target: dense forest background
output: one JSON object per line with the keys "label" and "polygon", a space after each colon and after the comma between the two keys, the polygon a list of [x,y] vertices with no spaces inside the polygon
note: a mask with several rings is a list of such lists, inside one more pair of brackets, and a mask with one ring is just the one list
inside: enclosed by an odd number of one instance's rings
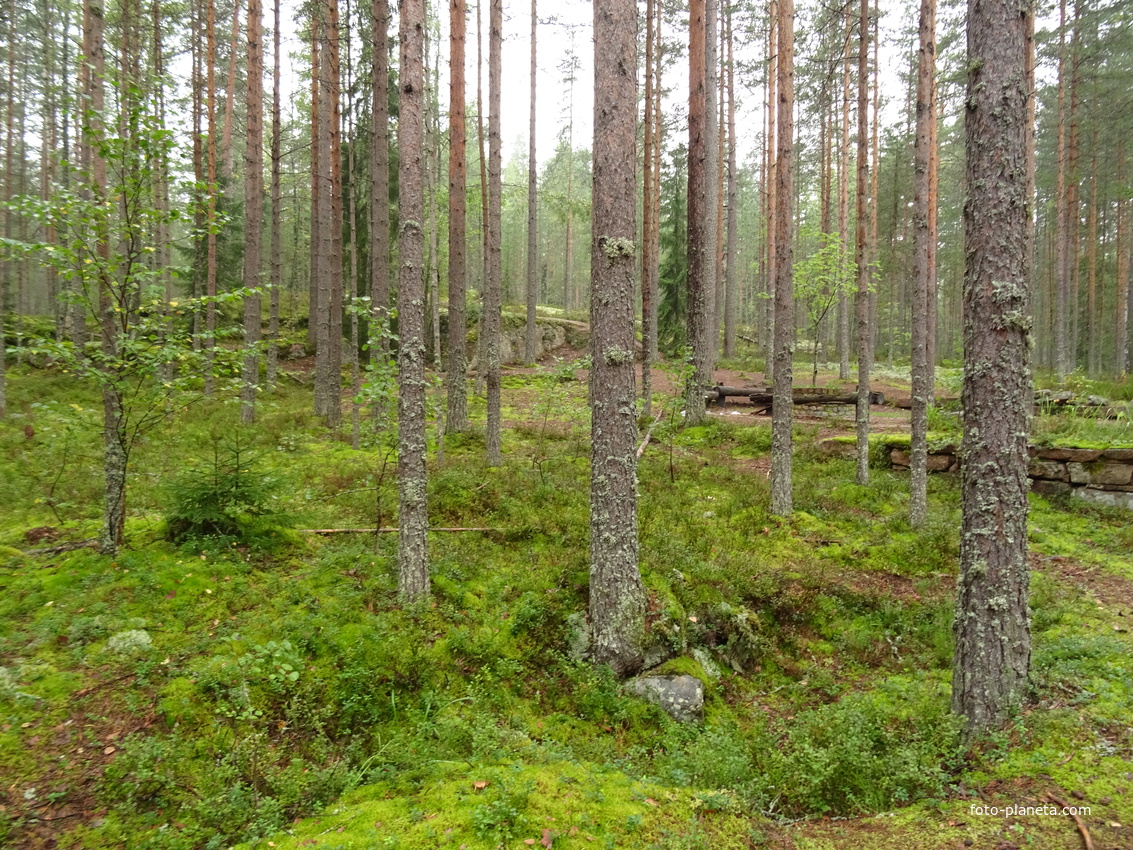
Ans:
{"label": "dense forest background", "polygon": [[[1097,376],[1125,372],[1129,357],[1130,213],[1130,26],[1124,4],[1079,2],[1040,10],[1036,35],[1034,262],[1035,365],[1041,370]],[[243,6],[122,2],[105,8],[107,128],[128,120],[168,131],[176,146],[164,154],[153,179],[174,209],[193,203],[206,212],[174,221],[150,261],[174,272],[169,298],[204,293],[210,287],[208,226],[215,230],[216,291],[239,288],[245,248],[248,90],[247,11]],[[719,267],[729,289],[727,302],[745,336],[764,346],[768,327],[768,132],[766,115],[769,19],[763,6],[739,3],[721,7],[717,72]],[[72,4],[11,2],[3,11],[3,197],[47,199],[81,179],[83,11]],[[890,64],[879,69],[876,49],[869,58],[870,241],[875,267],[872,324],[877,359],[889,365],[911,355],[914,143],[917,68],[914,8],[906,6],[873,10],[869,41],[884,37]],[[815,257],[830,235],[853,234],[857,120],[857,20],[844,9],[804,3],[798,7],[795,199],[796,263]],[[538,30],[562,61],[541,71],[539,126],[555,123],[557,142],[538,154],[534,286],[538,303],[575,312],[587,308],[590,156],[587,135],[576,130],[580,62],[577,47],[588,40],[588,27],[558,25],[552,8]],[[290,27],[282,63],[287,103],[271,102],[271,14],[263,37],[269,86],[257,106],[267,114],[278,105],[279,125],[261,136],[266,161],[278,150],[279,188],[275,205],[263,191],[264,225],[277,218],[278,254],[264,252],[262,282],[280,288],[280,333],[305,326],[313,285],[312,169],[311,26],[314,6],[281,10]],[[373,9],[348,3],[335,13],[337,145],[336,207],[346,294],[371,295],[374,114]],[[660,184],[659,195],[660,339],[673,352],[685,341],[686,188],[686,9],[659,1],[656,56]],[[961,332],[964,42],[959,8],[941,9],[937,55],[939,246],[936,261],[936,359],[958,361]],[[4,313],[13,344],[32,335],[27,316],[51,316],[61,337],[69,333],[69,276],[32,258],[7,257],[3,265]],[[447,20],[431,8],[427,32],[427,160],[430,227],[447,232]],[[503,167],[502,295],[508,305],[525,302],[529,157],[516,143]],[[483,293],[485,165],[480,162],[483,104],[474,96],[468,115],[469,286]],[[388,51],[389,228],[397,229],[398,100],[395,13],[381,48]],[[62,237],[27,205],[6,206],[2,223],[7,239],[51,244]],[[816,330],[831,362],[852,350],[844,299],[835,294],[833,307]],[[840,286],[837,274],[821,274],[818,293],[796,306],[798,328],[815,335],[806,313]],[[447,291],[448,242],[441,238],[427,253],[443,305]],[[505,35],[509,42],[527,38],[528,9],[512,10]],[[506,111],[525,114],[526,92],[507,88]],[[469,85],[475,77],[476,35],[475,22],[469,35]],[[742,123],[727,120],[735,105]]]}

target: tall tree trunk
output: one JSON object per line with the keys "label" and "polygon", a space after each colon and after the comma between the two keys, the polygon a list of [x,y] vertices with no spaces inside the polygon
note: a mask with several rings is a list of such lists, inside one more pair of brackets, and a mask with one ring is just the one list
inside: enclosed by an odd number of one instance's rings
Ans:
{"label": "tall tree trunk", "polygon": [[792,352],[794,346],[793,289],[793,221],[794,67],[794,0],[777,0],[777,112],[776,201],[774,238],[775,248],[774,343],[774,364],[771,483],[771,510],[775,515],[786,516],[793,511],[792,486],[792,385],[793,381]]}
{"label": "tall tree trunk", "polygon": [[1067,122],[1065,65],[1066,61],[1066,0],[1060,0],[1057,113],[1057,164],[1055,260],[1057,284],[1057,302],[1054,327],[1056,353],[1055,368],[1059,382],[1063,383],[1073,369],[1069,333],[1070,295],[1069,232],[1070,225],[1067,182],[1066,137]]}
{"label": "tall tree trunk", "polygon": [[526,279],[526,309],[525,358],[527,362],[534,363],[536,358],[537,260],[537,171],[536,151],[537,33],[537,0],[531,1],[530,58],[529,146],[528,153],[528,201]]}
{"label": "tall tree trunk", "polygon": [[244,340],[246,349],[243,366],[241,419],[244,424],[254,423],[256,394],[259,381],[259,345],[262,333],[261,278],[261,261],[263,205],[263,142],[262,121],[263,103],[262,80],[263,69],[262,52],[262,15],[261,0],[248,0],[247,29],[246,140],[245,152],[244,199],[245,210],[244,287],[255,292],[244,297]]}
{"label": "tall tree trunk", "polygon": [[1086,364],[1089,377],[1097,377],[1099,366],[1097,330],[1097,316],[1098,304],[1097,287],[1098,243],[1098,178],[1097,163],[1098,133],[1095,124],[1091,144],[1090,175],[1091,195],[1087,229],[1087,305],[1086,309],[1087,341]]}
{"label": "tall tree trunk", "polygon": [[488,465],[497,465],[502,461],[501,382],[500,346],[501,322],[501,111],[503,0],[490,0],[489,79],[489,179],[488,192],[487,247],[488,265],[484,299],[482,361],[486,372],[487,406],[486,444]]}
{"label": "tall tree trunk", "polygon": [[[308,319],[308,346],[314,345],[317,352],[320,336],[320,323],[325,317],[319,312],[320,294],[319,290],[320,284],[319,271],[321,267],[320,254],[322,243],[319,229],[322,219],[319,208],[320,196],[321,151],[320,134],[321,121],[320,114],[320,79],[319,38],[320,22],[318,9],[313,9],[310,15],[311,43],[311,122],[310,126],[311,152],[310,219],[309,252]],[[320,401],[316,390],[315,409],[321,415]],[[329,325],[325,332],[329,340]]]}
{"label": "tall tree trunk", "polygon": [[206,13],[206,76],[207,142],[207,234],[205,331],[206,369],[204,384],[205,395],[210,398],[214,391],[217,277],[217,231],[218,226],[217,207],[218,196],[217,171],[216,106],[215,65],[216,56],[215,33],[215,0],[207,0]]}
{"label": "tall tree trunk", "polygon": [[869,75],[868,71],[869,39],[869,0],[861,0],[859,22],[857,128],[856,235],[857,289],[855,303],[855,317],[857,329],[858,381],[856,412],[857,463],[856,480],[859,485],[867,485],[869,476],[870,386],[870,373],[872,360],[869,303],[871,275],[868,235],[867,203],[869,190]]}
{"label": "tall tree trunk", "polygon": [[710,215],[714,208],[710,201],[708,185],[715,183],[715,176],[709,170],[708,100],[706,64],[706,0],[691,0],[689,8],[689,98],[688,121],[689,130],[687,219],[688,223],[687,256],[687,335],[692,357],[692,371],[685,388],[686,423],[693,425],[698,424],[706,417],[704,391],[711,383],[711,307],[710,238]]}
{"label": "tall tree trunk", "polygon": [[724,356],[728,358],[734,357],[736,337],[737,288],[736,267],[738,259],[738,195],[734,79],[734,49],[732,27],[732,9],[729,5],[726,16],[727,70],[728,151],[727,168],[727,236],[725,256],[724,321]]}
{"label": "tall tree trunk", "polygon": [[319,37],[318,228],[318,334],[316,354],[315,393],[316,412],[330,428],[336,428],[341,422],[342,287],[341,212],[339,138],[339,70],[338,51],[339,37],[337,0],[324,0],[320,5]]}
{"label": "tall tree trunk", "polygon": [[966,132],[968,198],[965,205],[965,325],[963,406],[966,424],[963,441],[961,567],[954,629],[956,641],[953,672],[952,709],[965,718],[966,739],[999,724],[1025,695],[1030,655],[1027,543],[1027,439],[1033,394],[1029,364],[1030,310],[1027,267],[1026,217],[1029,213],[1025,173],[1027,96],[1024,83],[1026,24],[1017,4],[996,0],[970,0],[968,18],[968,69]]}
{"label": "tall tree trunk", "polygon": [[778,117],[779,113],[778,96],[778,25],[779,19],[778,0],[769,0],[769,33],[767,63],[767,84],[768,94],[767,105],[768,127],[766,138],[766,166],[764,179],[766,204],[765,226],[766,260],[766,317],[764,337],[766,344],[764,379],[770,385],[774,385],[775,351],[775,319],[777,312],[775,296],[775,289],[778,263],[776,254],[778,205]]}
{"label": "tall tree trunk", "polygon": [[399,595],[407,602],[419,601],[429,594],[429,569],[427,549],[426,386],[423,245],[424,185],[424,127],[425,121],[423,47],[426,22],[424,0],[399,0],[400,27],[399,174],[399,259],[398,314],[399,335],[398,362],[399,385],[398,402],[399,564]]}
{"label": "tall tree trunk", "polygon": [[655,18],[654,80],[653,93],[654,100],[653,113],[654,126],[653,137],[653,183],[651,194],[653,211],[652,216],[652,231],[650,235],[652,259],[648,284],[651,296],[650,323],[652,329],[650,358],[651,362],[659,361],[658,332],[660,234],[661,155],[663,144],[663,117],[661,105],[664,45],[662,37],[663,7],[661,0],[654,0]]}
{"label": "tall tree trunk", "polygon": [[636,5],[634,0],[594,0],[595,63],[591,275],[591,341],[592,365],[590,399],[592,415],[590,559],[590,613],[594,661],[609,665],[618,676],[636,673],[642,665],[646,599],[638,568],[638,539],[636,499],[634,348],[635,196],[636,162]]}
{"label": "tall tree trunk", "polygon": [[1067,254],[1069,297],[1069,323],[1068,344],[1070,355],[1070,371],[1077,369],[1079,362],[1080,323],[1079,272],[1080,213],[1078,164],[1079,154],[1079,102],[1081,94],[1081,82],[1080,5],[1079,0],[1075,0],[1073,9],[1074,19],[1070,48],[1071,58],[1071,72],[1069,94],[1069,118],[1067,174]]}
{"label": "tall tree trunk", "polygon": [[[1126,373],[1127,355],[1129,346],[1128,321],[1130,273],[1130,235],[1129,230],[1130,202],[1123,194],[1119,194],[1117,205],[1116,264],[1115,280],[1116,298],[1114,344],[1114,374],[1120,377]],[[1126,155],[1123,147],[1118,152],[1117,178],[1119,185],[1125,185],[1126,173]]]}
{"label": "tall tree trunk", "polygon": [[922,527],[927,517],[927,409],[933,391],[928,379],[928,346],[929,248],[934,237],[929,224],[930,193],[931,125],[935,123],[932,92],[934,86],[936,45],[935,36],[936,0],[921,0],[920,6],[914,180],[914,278],[911,373],[912,383],[911,402],[910,487],[909,517],[912,527]]}
{"label": "tall tree trunk", "polygon": [[[852,3],[847,3],[844,10],[844,22],[841,131],[840,144],[838,227],[845,257],[849,255],[849,230],[850,104],[851,69]],[[838,298],[837,323],[838,328],[839,378],[845,381],[849,376],[849,349],[850,345],[848,300],[845,287],[840,287]]]}
{"label": "tall tree trunk", "polygon": [[448,315],[449,359],[446,377],[448,430],[456,434],[468,429],[466,363],[467,324],[466,311],[467,255],[466,230],[466,197],[467,175],[466,150],[465,78],[466,0],[450,0],[450,87],[449,110],[449,148]]}
{"label": "tall tree trunk", "polygon": [[704,115],[704,159],[705,165],[703,214],[706,218],[704,252],[704,291],[706,326],[707,357],[705,371],[707,384],[712,385],[719,348],[720,320],[717,294],[718,284],[716,273],[717,269],[719,209],[719,172],[720,164],[719,145],[720,131],[717,98],[717,68],[718,60],[717,37],[719,0],[705,0]]}
{"label": "tall tree trunk", "polygon": [[[388,338],[384,332],[389,323],[390,291],[389,105],[389,0],[373,0],[371,44],[372,56],[372,85],[370,167],[370,286],[371,308],[370,319],[371,361],[389,356]],[[375,413],[383,416],[380,403],[375,405]]]}
{"label": "tall tree trunk", "polygon": [[273,390],[277,381],[280,304],[282,281],[282,256],[281,233],[282,195],[281,179],[282,175],[280,81],[280,0],[273,0],[273,77],[271,159],[270,283],[270,308],[266,373],[266,386]]}
{"label": "tall tree trunk", "polygon": [[222,176],[226,192],[234,171],[234,148],[232,143],[236,108],[236,92],[237,60],[239,49],[239,24],[240,0],[235,0],[234,13],[229,50],[229,60],[225,104],[225,114],[222,133],[221,149],[223,153]]}
{"label": "tall tree trunk", "polygon": [[654,262],[652,233],[653,229],[653,149],[655,144],[653,108],[654,102],[655,6],[656,0],[646,0],[646,35],[644,65],[645,76],[644,87],[643,189],[642,262],[641,290],[642,304],[642,396],[644,404],[644,417],[652,417],[652,387],[653,339],[657,330],[652,323],[653,297],[650,282]]}

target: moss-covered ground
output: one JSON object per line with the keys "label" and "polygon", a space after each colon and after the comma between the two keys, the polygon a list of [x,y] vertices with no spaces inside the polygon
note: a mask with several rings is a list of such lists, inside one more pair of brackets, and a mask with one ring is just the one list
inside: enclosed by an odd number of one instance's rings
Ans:
{"label": "moss-covered ground", "polygon": [[[100,498],[97,400],[64,376],[17,368],[9,377],[10,414],[0,429],[0,841],[14,847],[115,848],[346,847],[909,848],[1081,847],[1079,828],[1066,816],[973,814],[973,806],[1049,805],[1048,798],[1092,807],[1082,820],[1097,848],[1133,848],[1133,525],[1126,514],[1032,500],[1033,691],[1008,728],[962,753],[949,707],[952,608],[958,550],[959,484],[951,475],[930,478],[931,522],[917,531],[906,523],[907,478],[876,468],[867,487],[853,484],[853,464],[813,450],[818,428],[799,427],[793,517],[771,517],[766,472],[770,428],[752,417],[732,417],[681,430],[675,408],[663,415],[640,464],[641,568],[649,596],[649,641],[665,670],[699,676],[707,692],[704,724],[678,725],[581,658],[587,602],[588,455],[585,385],[562,366],[505,379],[504,466],[487,468],[477,434],[446,439],[443,461],[430,460],[431,525],[451,529],[430,534],[433,597],[409,610],[396,600],[396,535],[300,531],[396,526],[396,465],[389,434],[369,435],[360,451],[319,426],[296,383],[262,399],[258,426],[240,432],[235,405],[205,401],[175,416],[139,443],[131,465],[127,546],[113,560],[87,549],[50,550],[97,533]],[[168,541],[165,521],[186,473],[230,448],[238,432],[267,517],[235,533]]]}

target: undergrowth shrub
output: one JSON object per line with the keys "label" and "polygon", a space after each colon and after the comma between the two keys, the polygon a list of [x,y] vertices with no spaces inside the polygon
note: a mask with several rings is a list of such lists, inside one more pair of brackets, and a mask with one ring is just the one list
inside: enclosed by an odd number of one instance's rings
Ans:
{"label": "undergrowth shrub", "polygon": [[166,532],[169,540],[178,543],[195,538],[221,538],[248,543],[266,540],[272,532],[290,525],[292,519],[276,506],[281,483],[262,469],[258,457],[238,430],[230,438],[214,440],[212,460],[189,469],[169,485],[170,505],[166,513]]}
{"label": "undergrowth shrub", "polygon": [[919,799],[943,795],[953,771],[958,768],[962,751],[959,744],[960,720],[950,713],[947,687],[936,683],[922,684],[890,680],[871,692],[850,694],[838,702],[798,714],[779,746],[767,750],[765,769],[771,792],[780,797],[782,810],[794,814],[857,814],[881,811]]}

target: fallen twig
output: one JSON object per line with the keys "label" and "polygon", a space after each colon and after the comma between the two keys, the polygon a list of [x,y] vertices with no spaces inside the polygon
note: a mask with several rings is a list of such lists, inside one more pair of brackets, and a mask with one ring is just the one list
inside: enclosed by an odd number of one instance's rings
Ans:
{"label": "fallen twig", "polygon": [[1047,799],[1054,804],[1062,808],[1074,821],[1082,837],[1085,850],[1094,850],[1094,845],[1088,829],[1085,824],[1077,814],[1071,810],[1069,806],[1063,801],[1052,794],[1048,793]]}
{"label": "fallen twig", "polygon": [[641,457],[650,440],[652,432],[662,416],[664,412],[663,407],[659,407],[656,415],[646,432],[643,440],[639,446],[636,453],[637,458]]}
{"label": "fallen twig", "polygon": [[23,554],[30,556],[47,555],[52,555],[84,548],[95,548],[98,544],[98,538],[92,538],[86,540],[61,544],[51,547],[27,550]]}
{"label": "fallen twig", "polygon": [[[358,534],[367,533],[396,533],[401,530],[396,527],[381,527],[379,528],[352,528],[330,529],[300,529],[298,533],[309,534],[323,534],[354,533]],[[433,532],[499,532],[503,529],[487,527],[431,527],[426,530]]]}

